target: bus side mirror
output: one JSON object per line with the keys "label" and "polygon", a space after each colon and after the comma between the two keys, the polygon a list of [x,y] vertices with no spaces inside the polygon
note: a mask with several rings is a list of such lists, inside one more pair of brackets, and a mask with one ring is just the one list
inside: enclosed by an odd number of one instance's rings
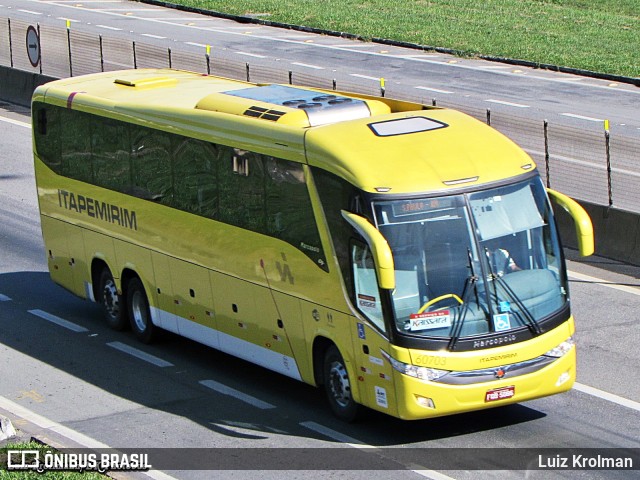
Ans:
{"label": "bus side mirror", "polygon": [[565,195],[552,189],[548,188],[547,192],[572,218],[575,224],[576,232],[578,243],[579,251],[582,256],[588,256],[594,253],[594,236],[592,223],[590,217],[583,208],[576,201]]}
{"label": "bus side mirror", "polygon": [[366,219],[358,215],[343,210],[341,211],[343,218],[361,234],[370,248],[374,259],[376,272],[380,288],[392,291],[395,287],[395,272],[393,258],[391,250],[386,240],[380,232]]}

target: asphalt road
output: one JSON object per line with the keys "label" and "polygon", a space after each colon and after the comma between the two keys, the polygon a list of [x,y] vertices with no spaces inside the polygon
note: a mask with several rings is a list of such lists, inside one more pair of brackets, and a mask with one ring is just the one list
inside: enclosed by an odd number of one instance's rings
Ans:
{"label": "asphalt road", "polygon": [[[111,331],[102,323],[98,306],[75,298],[49,281],[40,232],[33,175],[29,121],[26,109],[4,104],[0,111],[0,307],[0,409],[17,405],[54,422],[55,429],[83,444],[128,448],[164,448],[167,455],[175,448],[230,448],[228,455],[242,462],[244,468],[233,472],[233,478],[259,478],[456,479],[636,478],[637,471],[475,471],[461,470],[433,471],[412,465],[410,452],[424,452],[437,447],[470,455],[477,448],[639,448],[640,414],[640,332],[637,327],[640,287],[640,269],[597,258],[584,262],[570,262],[572,303],[578,326],[579,370],[577,387],[566,394],[486,411],[416,422],[404,422],[372,412],[364,422],[348,426],[331,417],[320,391],[192,342],[168,334],[158,345],[139,345],[131,335]],[[347,449],[349,461],[367,465],[370,470],[299,470],[284,472],[262,468],[249,469],[259,461],[245,448],[312,448],[328,466],[335,466],[340,453],[327,448]],[[229,478],[230,471],[171,470],[149,473],[155,478]],[[291,462],[312,462],[299,456],[280,461],[279,468],[286,469]],[[502,461],[498,455],[490,465],[499,469]],[[397,469],[386,471],[390,461]],[[300,456],[308,450],[295,450]]]}

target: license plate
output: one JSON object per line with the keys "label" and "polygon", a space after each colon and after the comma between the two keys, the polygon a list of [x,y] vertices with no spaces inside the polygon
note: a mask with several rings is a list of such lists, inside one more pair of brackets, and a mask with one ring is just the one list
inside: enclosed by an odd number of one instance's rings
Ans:
{"label": "license plate", "polygon": [[503,387],[495,389],[488,390],[485,395],[485,402],[490,402],[508,399],[512,398],[515,394],[515,386],[506,386],[508,387]]}

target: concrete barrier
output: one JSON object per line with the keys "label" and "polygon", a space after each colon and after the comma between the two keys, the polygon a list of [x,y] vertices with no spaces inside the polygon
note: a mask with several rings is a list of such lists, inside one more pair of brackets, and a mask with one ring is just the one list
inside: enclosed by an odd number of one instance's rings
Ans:
{"label": "concrete barrier", "polygon": [[[581,201],[580,203],[590,216],[594,227],[595,245],[595,251],[597,255],[640,266],[640,215],[604,206]],[[577,241],[574,224],[570,216],[561,208],[557,206],[554,210],[558,224],[563,245],[572,248],[577,248]]]}
{"label": "concrete barrier", "polygon": [[23,71],[4,66],[0,66],[0,100],[6,101],[23,106],[30,106],[31,96],[36,87],[53,80],[56,78],[36,73]]}
{"label": "concrete barrier", "polygon": [[[584,202],[580,202],[591,217],[594,226],[595,242],[595,251],[597,255],[633,264],[640,265],[640,215],[604,206]],[[36,87],[57,78],[0,66],[0,99],[24,106],[29,106],[32,94]],[[554,209],[564,247],[577,248],[577,241],[574,224],[571,217],[560,207]]]}

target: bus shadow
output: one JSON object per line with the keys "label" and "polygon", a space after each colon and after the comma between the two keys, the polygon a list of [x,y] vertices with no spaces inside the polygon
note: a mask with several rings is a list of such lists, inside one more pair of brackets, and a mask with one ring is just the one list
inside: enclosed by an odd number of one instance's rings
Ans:
{"label": "bus shadow", "polygon": [[[185,419],[216,434],[228,437],[231,442],[245,439],[273,446],[273,435],[285,435],[341,444],[345,440],[327,433],[326,429],[370,445],[388,447],[434,441],[441,447],[446,439],[475,434],[538,420],[546,416],[543,412],[518,404],[489,410],[427,420],[406,422],[368,409],[360,422],[348,425],[336,419],[330,412],[321,390],[275,373],[189,340],[165,332],[156,345],[139,344],[130,333],[111,331],[102,320],[101,311],[97,305],[74,296],[52,282],[47,272],[0,273],[0,292],[12,300],[0,302],[0,343],[125,400]],[[271,404],[274,408],[263,411],[226,394],[206,388],[200,382],[208,379]],[[170,368],[160,368],[108,347],[113,342],[123,343],[174,363]],[[166,438],[167,444],[151,444],[143,447],[203,447],[211,445],[207,440],[193,435],[188,438]],[[86,328],[88,332],[72,332],[28,312],[42,310]],[[135,428],[150,430],[147,438],[151,439],[159,416],[151,415]],[[28,408],[35,404],[15,392],[9,399]],[[483,446],[480,440],[468,438],[464,441]]]}

